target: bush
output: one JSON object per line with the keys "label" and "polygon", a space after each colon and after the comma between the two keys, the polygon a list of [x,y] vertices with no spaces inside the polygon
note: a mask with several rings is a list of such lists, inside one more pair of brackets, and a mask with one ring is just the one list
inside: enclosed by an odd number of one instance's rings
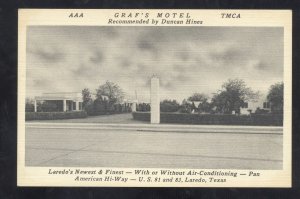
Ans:
{"label": "bush", "polygon": [[[45,112],[58,112],[62,110],[59,106],[58,107],[57,101],[46,101],[41,104],[39,106],[40,111]],[[58,103],[62,105],[62,102],[60,102]]]}
{"label": "bush", "polygon": [[[249,115],[238,115],[224,114],[220,115],[214,114],[197,114],[175,113],[160,113],[160,119],[161,123],[165,123],[188,124],[201,124],[206,125],[210,124],[215,125],[236,125],[271,126],[283,126],[283,115],[279,114],[275,114],[253,115],[255,114]],[[136,112],[132,113],[135,120],[150,121],[150,112]]]}
{"label": "bush", "polygon": [[180,113],[191,113],[192,112],[192,108],[191,107],[186,105],[182,105],[179,110]]}
{"label": "bush", "polygon": [[261,109],[259,107],[255,110],[255,114],[266,114],[270,112],[269,110]]}
{"label": "bush", "polygon": [[26,121],[33,120],[48,120],[65,119],[83,118],[87,117],[87,113],[84,111],[74,111],[70,112],[27,112],[25,115],[25,119]]}
{"label": "bush", "polygon": [[114,113],[126,113],[131,112],[131,107],[125,104],[115,104],[113,105],[114,107]]}
{"label": "bush", "polygon": [[150,112],[132,112],[133,118],[134,120],[145,121],[150,121]]}
{"label": "bush", "polygon": [[109,104],[107,101],[104,101],[96,99],[92,105],[93,106],[92,109],[93,109],[94,115],[102,115],[107,113],[108,112]]}
{"label": "bush", "polygon": [[94,102],[92,101],[90,101],[86,103],[84,107],[84,109],[87,113],[89,115],[95,115]]}
{"label": "bush", "polygon": [[26,101],[25,108],[25,112],[34,112],[34,104],[30,103],[27,103]]}
{"label": "bush", "polygon": [[87,113],[87,114],[92,116],[99,115],[103,115],[108,113],[108,102],[106,101],[96,100],[94,101],[90,101],[86,104],[85,105],[84,109]]}
{"label": "bush", "polygon": [[251,117],[254,124],[262,125],[266,125],[266,126],[270,125],[279,126],[283,126],[283,114],[261,114],[255,115],[257,114],[252,114]]}
{"label": "bush", "polygon": [[97,100],[93,101],[89,101],[85,106],[84,109],[87,113],[88,115],[93,116],[99,115],[114,114],[118,114],[131,112],[131,107],[127,104],[110,104],[108,101],[104,100]]}
{"label": "bush", "polygon": [[160,111],[163,112],[177,112],[179,109],[180,105],[174,100],[165,100],[161,102],[160,105]]}
{"label": "bush", "polygon": [[142,112],[149,112],[150,110],[150,104],[142,103],[138,104],[137,105],[136,110]]}

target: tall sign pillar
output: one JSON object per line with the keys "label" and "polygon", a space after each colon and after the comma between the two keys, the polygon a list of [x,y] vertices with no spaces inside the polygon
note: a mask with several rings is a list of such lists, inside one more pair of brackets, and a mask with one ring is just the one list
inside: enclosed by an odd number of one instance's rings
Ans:
{"label": "tall sign pillar", "polygon": [[151,79],[151,90],[150,94],[151,112],[151,124],[159,124],[160,122],[160,105],[159,88],[159,78],[155,76],[154,75]]}
{"label": "tall sign pillar", "polygon": [[65,98],[63,101],[63,112],[66,112],[67,108],[67,104]]}
{"label": "tall sign pillar", "polygon": [[137,103],[138,102],[134,101],[131,106],[132,112],[136,112]]}
{"label": "tall sign pillar", "polygon": [[37,112],[37,100],[34,100],[34,112]]}

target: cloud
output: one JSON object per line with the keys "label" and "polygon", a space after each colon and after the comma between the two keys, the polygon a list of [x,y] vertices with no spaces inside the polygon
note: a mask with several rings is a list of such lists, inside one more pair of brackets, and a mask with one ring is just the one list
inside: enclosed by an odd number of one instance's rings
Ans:
{"label": "cloud", "polygon": [[27,52],[32,54],[38,58],[44,60],[48,62],[58,62],[64,59],[65,58],[65,54],[57,48],[53,47],[49,47],[43,46],[45,47],[39,46],[41,47],[32,48],[28,49]]}
{"label": "cloud", "polygon": [[[78,91],[85,87],[89,87],[92,91],[107,79],[120,85],[128,94],[133,96],[136,89],[140,98],[146,98],[149,94],[150,78],[154,73],[160,77],[161,91],[162,97],[181,99],[185,98],[193,92],[211,93],[219,89],[223,82],[230,78],[241,78],[257,89],[264,89],[274,82],[283,79],[283,30],[274,28],[242,27],[129,27],[125,26],[119,27],[83,26],[41,26],[28,29],[27,78],[27,92],[47,90],[52,89],[53,93],[56,89]],[[44,79],[50,82],[46,84],[41,83],[39,88],[32,80],[38,81]],[[58,84],[60,88],[55,88]]]}
{"label": "cloud", "polygon": [[118,27],[107,27],[103,26],[105,27],[95,27],[95,34],[99,34],[99,29],[101,29],[101,30],[105,35],[107,37],[113,39],[113,38],[117,38],[119,36]]}
{"label": "cloud", "polygon": [[187,74],[186,76],[186,73],[180,73],[173,79],[178,81],[181,82],[188,82],[190,78]]}
{"label": "cloud", "polygon": [[190,56],[189,52],[185,50],[184,50],[177,52],[176,56],[178,56],[181,60],[185,61],[189,60]]}
{"label": "cloud", "polygon": [[44,87],[48,85],[50,83],[51,83],[49,80],[45,79],[34,79],[33,82],[34,86],[43,88]]}
{"label": "cloud", "polygon": [[121,58],[119,65],[121,68],[128,68],[132,67],[132,64],[130,60],[126,58],[122,59]]}
{"label": "cloud", "polygon": [[175,88],[174,82],[173,84],[172,81],[165,80],[161,80],[160,84],[162,88],[167,89],[171,89]]}
{"label": "cloud", "polygon": [[94,52],[92,56],[91,56],[89,60],[93,63],[96,64],[98,64],[102,62],[104,57],[102,53],[103,52],[97,51],[95,52]]}
{"label": "cloud", "polygon": [[176,64],[173,66],[173,70],[178,73],[181,74],[185,73],[188,69],[187,68],[187,67],[183,65]]}
{"label": "cloud", "polygon": [[91,64],[87,64],[81,63],[77,66],[78,67],[71,70],[71,71],[73,75],[73,76],[78,78],[80,77],[84,79],[88,78],[92,78],[96,76],[97,76],[98,72],[97,67],[98,69],[98,66],[96,67],[91,66]]}
{"label": "cloud", "polygon": [[242,52],[241,49],[233,48],[229,48],[221,52],[213,52],[211,53],[211,57],[212,59],[217,61],[221,61],[225,63],[232,62],[241,61],[239,60],[247,59],[246,55],[245,57],[245,52]]}
{"label": "cloud", "polygon": [[265,70],[269,69],[269,65],[266,63],[262,61],[260,61],[255,65],[255,69],[256,68],[261,71],[264,70]]}
{"label": "cloud", "polygon": [[137,41],[137,45],[139,49],[143,50],[147,50],[151,51],[156,50],[156,49],[153,43],[152,42],[145,39],[140,39],[142,40]]}

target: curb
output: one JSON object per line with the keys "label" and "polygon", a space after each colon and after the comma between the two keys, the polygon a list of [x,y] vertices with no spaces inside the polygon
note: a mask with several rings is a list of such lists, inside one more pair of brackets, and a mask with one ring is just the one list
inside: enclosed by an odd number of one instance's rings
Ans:
{"label": "curb", "polygon": [[148,124],[110,124],[88,123],[26,123],[26,128],[51,129],[69,129],[92,130],[114,130],[127,131],[150,132],[165,132],[188,133],[217,133],[240,134],[274,134],[283,135],[283,127],[253,126],[226,126],[222,125],[218,126],[206,125],[182,125]]}

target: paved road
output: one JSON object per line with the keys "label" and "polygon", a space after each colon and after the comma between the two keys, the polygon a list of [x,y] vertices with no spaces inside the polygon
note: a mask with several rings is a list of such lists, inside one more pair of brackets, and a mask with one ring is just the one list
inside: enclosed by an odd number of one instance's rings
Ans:
{"label": "paved road", "polygon": [[171,125],[155,126],[153,129],[150,125],[140,126],[133,126],[73,124],[30,124],[26,124],[26,148],[25,161],[27,166],[43,166],[110,167],[129,167],[172,168],[249,169],[282,169],[282,141],[282,128],[274,127],[240,127],[200,126],[193,127],[181,126],[175,127]]}

